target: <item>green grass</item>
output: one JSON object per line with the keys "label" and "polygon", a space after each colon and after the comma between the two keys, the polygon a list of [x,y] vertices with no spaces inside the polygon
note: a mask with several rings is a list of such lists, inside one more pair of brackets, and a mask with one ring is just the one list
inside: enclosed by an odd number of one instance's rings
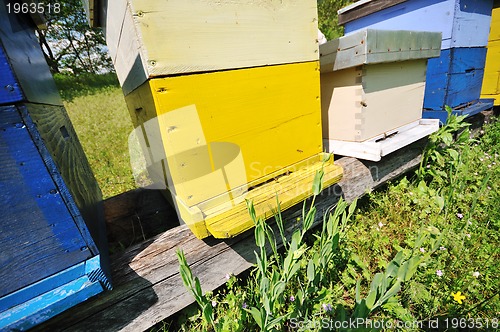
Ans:
{"label": "green grass", "polygon": [[482,330],[498,330],[500,313],[500,234],[500,122],[485,126],[485,135],[478,141],[470,140],[467,131],[454,142],[450,133],[462,126],[461,119],[453,118],[451,124],[433,135],[426,152],[426,162],[414,175],[403,178],[388,185],[385,190],[369,194],[350,219],[345,205],[338,206],[336,215],[326,216],[324,227],[308,232],[309,236],[304,236],[310,213],[315,213],[314,209],[306,209],[303,218],[305,226],[290,239],[285,239],[286,247],[268,256],[262,248],[265,242],[273,249],[273,240],[281,234],[271,234],[265,223],[256,219],[257,264],[249,276],[241,278],[232,276],[223,288],[214,293],[203,294],[179,252],[181,271],[185,284],[195,297],[202,310],[192,312],[192,308],[161,326],[159,330],[278,331],[296,330],[297,322],[302,322],[303,330],[323,330],[320,324],[368,318],[372,321],[398,323],[404,327],[395,330],[420,331],[418,324],[439,324],[442,330],[455,331],[482,325]]}
{"label": "green grass", "polygon": [[121,89],[118,85],[115,74],[105,75],[88,75],[84,77],[77,77],[57,75],[55,79],[63,97],[65,107],[73,124],[98,183],[103,193],[103,197],[107,198],[135,188],[135,182],[132,175],[128,150],[128,136],[133,128]]}

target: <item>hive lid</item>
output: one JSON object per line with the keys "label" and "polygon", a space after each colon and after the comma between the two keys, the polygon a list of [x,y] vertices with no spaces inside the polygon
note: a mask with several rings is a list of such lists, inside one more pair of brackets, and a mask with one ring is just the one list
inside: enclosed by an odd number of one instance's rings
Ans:
{"label": "hive lid", "polygon": [[328,42],[320,46],[320,58],[321,72],[325,72],[343,69],[365,64],[369,64],[400,61],[438,57],[440,54],[441,43],[442,37],[440,32],[427,32],[398,30],[392,31],[386,30],[364,29]]}
{"label": "hive lid", "polygon": [[393,6],[408,0],[359,0],[352,4],[338,10],[338,24],[342,25],[349,22],[354,20],[371,14]]}

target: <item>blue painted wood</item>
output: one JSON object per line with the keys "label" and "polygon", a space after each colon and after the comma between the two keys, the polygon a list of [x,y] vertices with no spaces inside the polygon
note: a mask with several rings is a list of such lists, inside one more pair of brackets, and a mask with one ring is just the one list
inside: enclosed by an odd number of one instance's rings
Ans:
{"label": "blue painted wood", "polygon": [[0,329],[8,331],[25,331],[33,327],[62,312],[70,307],[74,306],[103,291],[102,285],[98,282],[92,282],[86,275],[79,278],[31,299],[7,311],[0,313]]}
{"label": "blue painted wood", "polygon": [[493,0],[409,0],[404,2],[346,23],[344,26],[346,34],[365,28],[370,28],[388,30],[409,30],[442,32],[442,50],[454,47],[483,47],[487,46]]}
{"label": "blue painted wood", "polygon": [[17,81],[13,73],[8,61],[5,53],[0,42],[0,105],[11,104],[23,100],[23,96],[21,90]]}
{"label": "blue painted wood", "polygon": [[[453,114],[460,116],[461,115],[471,116],[479,113],[486,110],[493,108],[494,99],[480,99],[479,101],[471,105],[453,110]],[[445,124],[447,120],[448,116],[447,112],[443,110],[423,110],[423,118],[432,119],[439,119],[441,125]]]}
{"label": "blue painted wood", "polygon": [[428,60],[425,95],[424,100],[424,109],[429,110],[444,110],[445,106],[455,107],[478,100],[480,97],[482,82],[484,74],[484,66],[487,48],[451,48],[453,49],[442,50],[439,58],[433,58]]}
{"label": "blue painted wood", "polygon": [[[56,165],[26,107],[20,106],[0,106],[0,183],[0,261],[0,318],[0,330],[15,328],[24,328],[37,324],[99,292],[106,288],[111,289],[109,270],[105,273],[106,266],[74,202]],[[67,287],[83,277],[87,281],[85,287],[77,288]],[[67,293],[53,293],[56,288]]]}

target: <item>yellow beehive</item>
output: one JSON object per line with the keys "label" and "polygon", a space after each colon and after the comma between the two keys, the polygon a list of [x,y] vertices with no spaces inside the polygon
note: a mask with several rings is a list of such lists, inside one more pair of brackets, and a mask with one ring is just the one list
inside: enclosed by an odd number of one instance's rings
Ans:
{"label": "yellow beehive", "polygon": [[485,65],[483,83],[481,93],[481,98],[495,98],[494,105],[496,106],[500,105],[500,1],[495,1],[495,7],[493,8],[489,38]]}
{"label": "yellow beehive", "polygon": [[324,165],[322,149],[317,11],[315,0],[240,0],[205,1],[185,0],[123,0],[102,2],[99,9],[94,0],[86,3],[92,25],[103,25],[109,49],[136,129],[136,136],[145,154],[148,172],[154,181],[169,190],[179,216],[198,237],[231,237],[253,227],[253,222],[247,213],[246,200],[253,200],[258,215],[267,218],[273,215],[278,194],[282,210],[311,195],[312,181],[316,171],[324,167],[324,187],[333,184],[341,178],[342,170],[331,160]]}
{"label": "yellow beehive", "polygon": [[[161,146],[153,147],[148,143],[152,155],[150,164],[155,165],[159,180],[165,183],[173,195],[179,215],[200,238],[211,234],[217,237],[231,237],[253,226],[246,210],[245,199],[254,199],[258,213],[270,218],[278,194],[283,208],[293,205],[311,194],[311,184],[315,171],[321,168],[321,124],[318,61],[309,62],[152,79],[125,97],[136,128],[144,126],[145,137],[160,137]],[[330,163],[326,167],[325,186],[337,182],[341,175],[341,169]],[[264,182],[268,182],[256,191],[252,188]]]}

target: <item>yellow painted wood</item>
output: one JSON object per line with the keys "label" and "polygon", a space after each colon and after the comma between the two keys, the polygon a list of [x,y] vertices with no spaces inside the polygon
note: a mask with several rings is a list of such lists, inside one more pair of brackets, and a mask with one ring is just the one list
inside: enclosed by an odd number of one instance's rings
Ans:
{"label": "yellow painted wood", "polygon": [[304,161],[318,155],[322,150],[319,76],[318,61],[302,63],[261,67],[192,75],[152,79],[125,97],[135,126],[143,128],[147,135],[157,139],[148,139],[146,150],[150,151],[152,164],[175,198],[181,218],[195,227],[197,236],[203,237],[207,235],[206,230],[201,226],[206,218],[206,212],[193,212],[220,208],[226,204],[236,204],[235,198],[244,196],[251,188],[277,175],[303,167]]}
{"label": "yellow painted wood", "polygon": [[120,81],[126,94],[145,82],[147,78],[177,74],[201,72],[310,61],[318,60],[317,23],[317,5],[315,0],[293,0],[271,1],[266,0],[214,1],[180,0],[122,0],[102,2],[107,8],[99,12],[107,12],[105,32],[107,43]]}
{"label": "yellow painted wood", "polygon": [[273,217],[277,209],[277,200],[279,200],[281,210],[284,210],[304,200],[312,195],[312,183],[317,171],[323,169],[324,173],[323,184],[324,188],[327,188],[341,180],[343,173],[343,169],[339,166],[334,164],[331,157],[329,162],[323,166],[322,160],[322,154],[310,160],[308,165],[294,172],[279,177],[274,180],[252,190],[233,206],[223,211],[218,208],[206,211],[206,223],[208,231],[216,238],[229,238],[240,234],[254,226],[253,222],[249,216],[245,200],[252,200],[256,211],[257,216],[266,219]]}
{"label": "yellow painted wood", "polygon": [[321,90],[323,125],[323,135],[324,139],[358,142],[362,142],[418,120],[421,118],[425,86],[425,80],[427,60],[423,59],[388,63],[372,64],[354,67],[331,72],[321,73]]}
{"label": "yellow painted wood", "polygon": [[481,93],[481,98],[495,98],[494,105],[496,106],[500,105],[500,7],[495,8],[493,8],[489,39],[487,47],[488,48],[485,65],[483,83]]}

